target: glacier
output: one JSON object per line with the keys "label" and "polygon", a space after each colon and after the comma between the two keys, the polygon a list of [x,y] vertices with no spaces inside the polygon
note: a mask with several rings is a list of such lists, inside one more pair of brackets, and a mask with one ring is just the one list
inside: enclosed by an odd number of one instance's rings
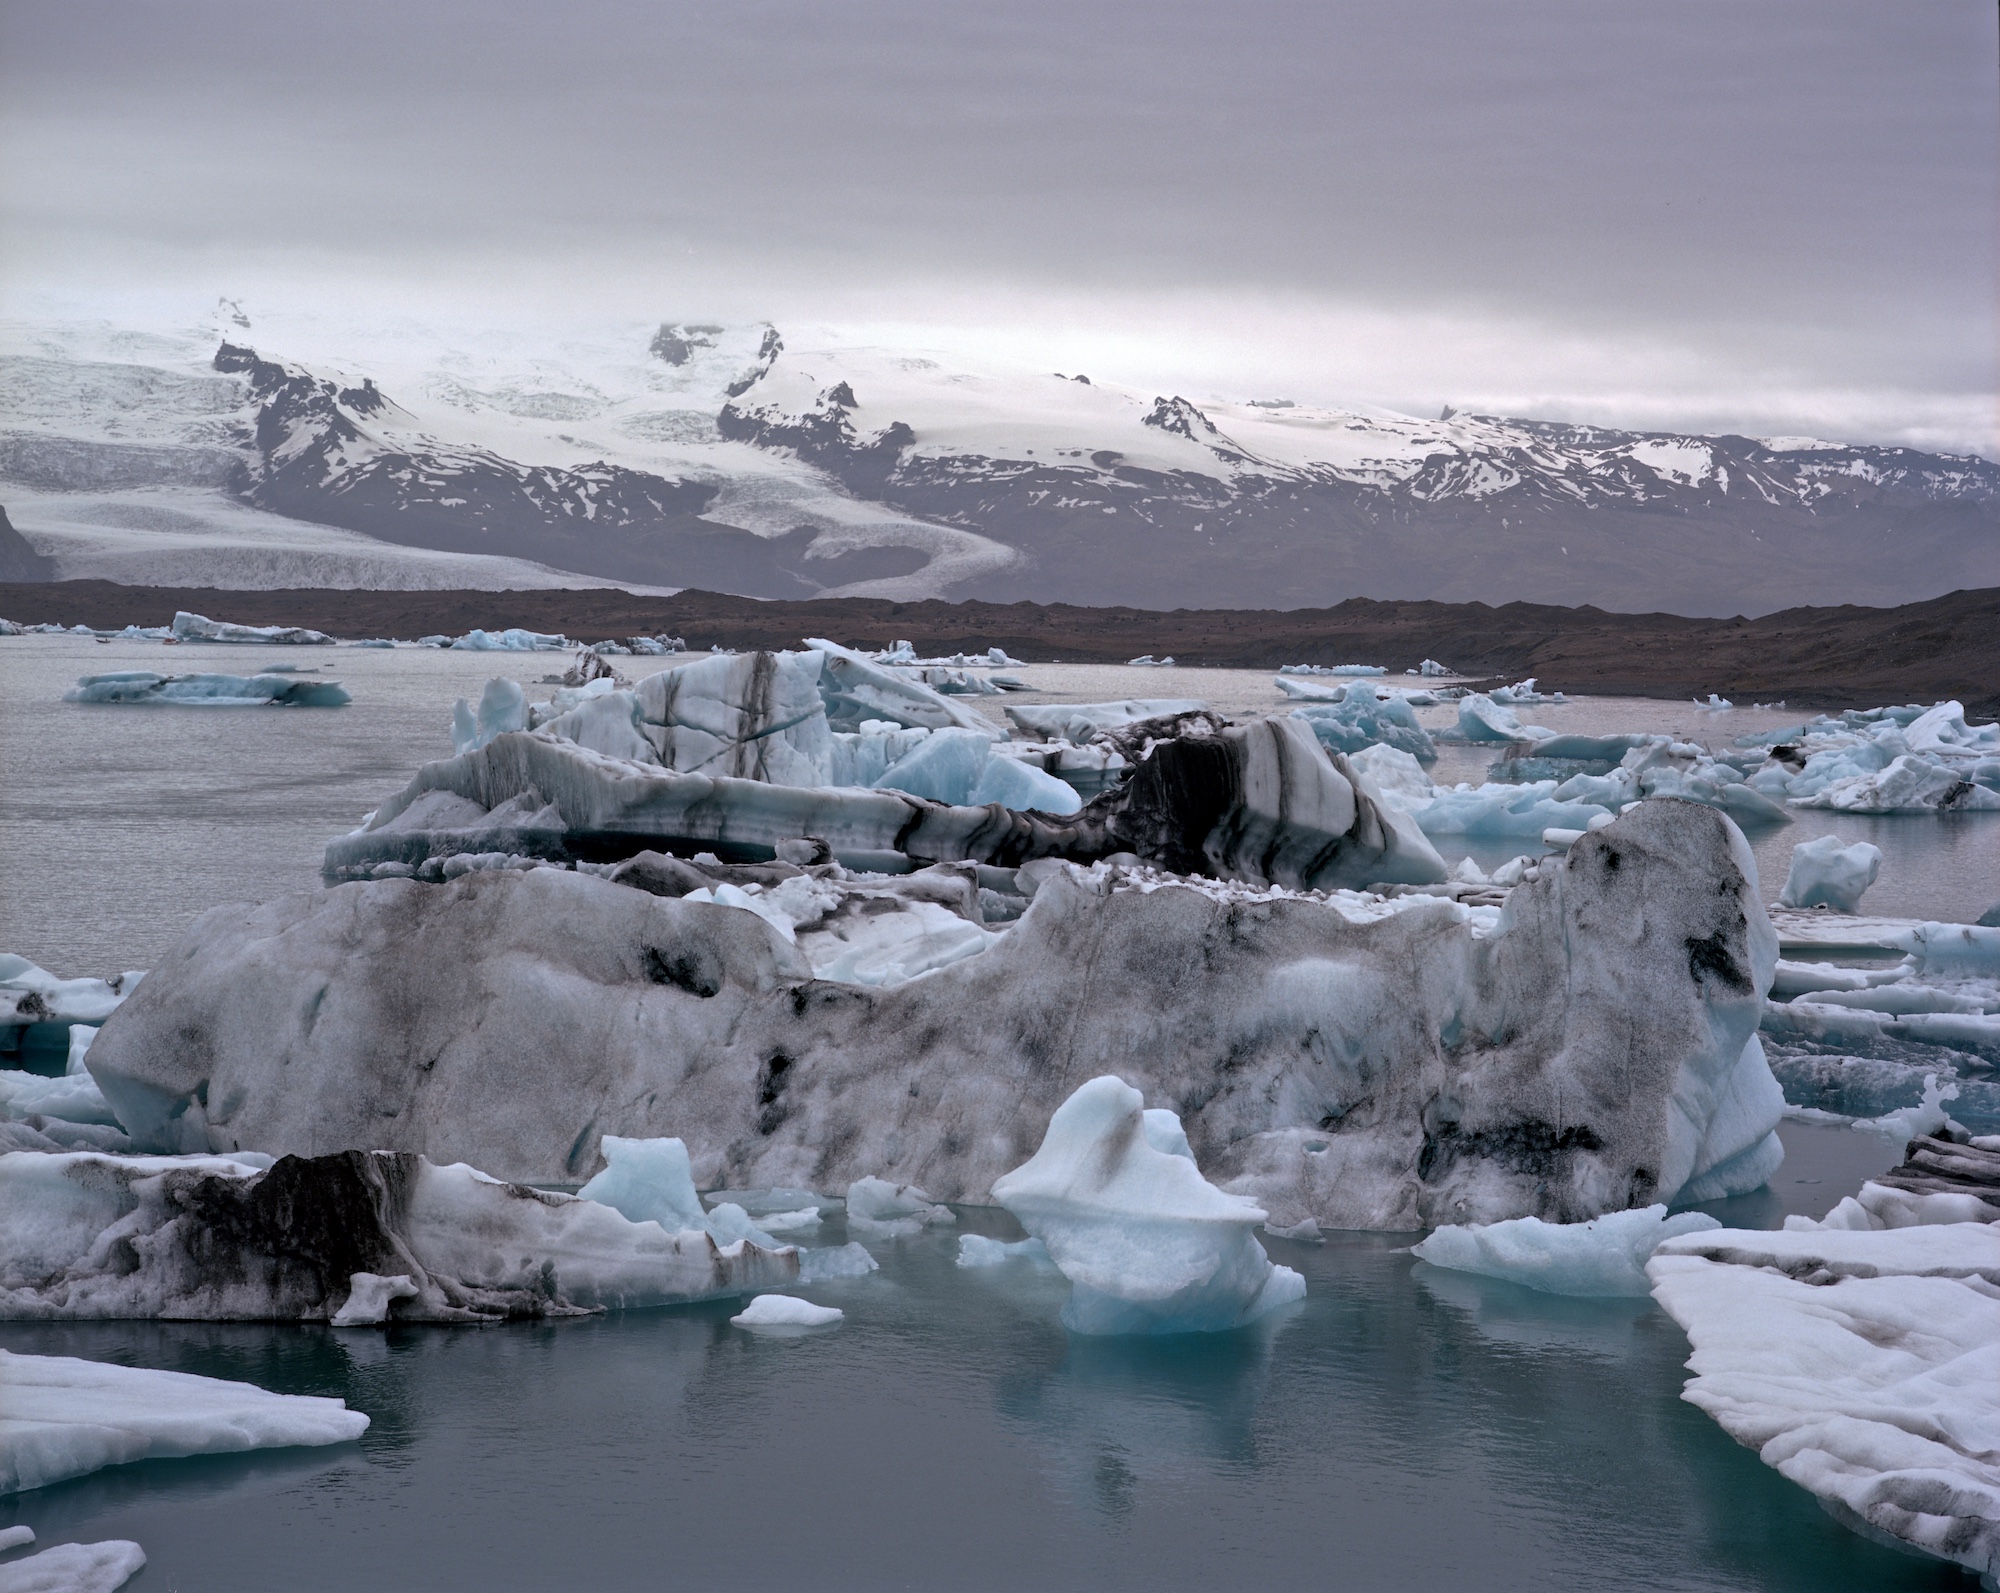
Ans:
{"label": "glacier", "polygon": [[1142,1093],[1108,1074],[1084,1083],[1054,1111],[1035,1156],[994,1182],[992,1194],[1042,1246],[1072,1285],[1061,1319],[1072,1332],[1096,1335],[1214,1332],[1240,1326],[1305,1296],[1301,1275],[1271,1262],[1253,1234],[1268,1214],[1251,1199],[1226,1193],[1202,1178],[1178,1117],[1165,1109],[1144,1110]]}
{"label": "glacier", "polygon": [[336,1398],[275,1394],[247,1383],[56,1356],[18,1354],[0,1348],[0,1496],[40,1488],[110,1466],[148,1459],[351,1442],[370,1426],[370,1418]]}

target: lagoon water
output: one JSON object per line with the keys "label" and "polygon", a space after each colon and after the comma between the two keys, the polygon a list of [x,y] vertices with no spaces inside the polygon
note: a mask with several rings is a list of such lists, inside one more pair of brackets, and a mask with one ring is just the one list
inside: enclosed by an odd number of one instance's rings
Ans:
{"label": "lagoon water", "polygon": [[[1023,1261],[975,1271],[953,1265],[957,1231],[1018,1235],[1004,1212],[961,1207],[959,1229],[876,1244],[880,1273],[799,1292],[848,1312],[834,1329],[757,1334],[729,1326],[734,1303],[479,1329],[0,1322],[0,1346],[244,1379],[278,1391],[338,1395],[374,1419],[358,1445],[130,1465],[0,1501],[0,1525],[30,1524],[45,1543],[129,1536],[150,1555],[134,1592],[261,1590],[992,1589],[1932,1589],[1964,1586],[1953,1571],[1862,1541],[1680,1399],[1686,1339],[1650,1301],[1571,1301],[1412,1263],[1407,1236],[1334,1235],[1324,1247],[1269,1240],[1273,1256],[1307,1275],[1308,1298],[1249,1331],[1168,1341],[1079,1340],[1058,1325],[1062,1280]],[[209,905],[315,886],[322,845],[448,746],[448,707],[497,672],[533,679],[563,666],[563,656],[179,647],[38,637],[0,640],[0,945],[68,974],[147,966]],[[1815,815],[1758,841],[1767,897],[1775,895],[1792,842],[1832,829],[1877,840],[1888,855],[1872,909],[1969,919],[2000,895],[2000,818],[1851,820]],[[313,666],[354,693],[345,710],[85,708],[59,701],[77,674],[124,668],[250,672],[268,661]],[[1884,1139],[1834,1126],[1787,1122],[1788,1161],[1769,1190],[1709,1208],[1733,1224],[1774,1227],[1787,1211],[1822,1212],[1897,1155]],[[1039,696],[1202,696],[1235,713],[1283,709],[1267,673],[1030,667]],[[1569,730],[1664,729],[1712,740],[1803,717],[1592,699],[1523,716]],[[1438,779],[1479,778],[1490,753],[1447,752]]]}

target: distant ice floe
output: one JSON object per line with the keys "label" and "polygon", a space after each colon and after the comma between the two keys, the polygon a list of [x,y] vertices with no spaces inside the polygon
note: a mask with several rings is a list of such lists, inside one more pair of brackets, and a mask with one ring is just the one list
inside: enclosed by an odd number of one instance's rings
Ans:
{"label": "distant ice floe", "polygon": [[1296,1271],[1273,1264],[1253,1235],[1268,1215],[1255,1201],[1217,1189],[1200,1174],[1178,1116],[1164,1109],[1144,1110],[1142,1094],[1112,1075],[1083,1084],[1052,1115],[1040,1147],[1029,1161],[993,1182],[993,1194],[1042,1245],[1072,1286],[1061,1319],[1074,1332],[1099,1335],[1210,1332],[1237,1327],[1305,1296],[1304,1280]]}
{"label": "distant ice floe", "polygon": [[1920,1138],[1903,1165],[1845,1200],[1822,1222],[1792,1216],[1781,1233],[1719,1229],[1667,1239],[1646,1266],[1655,1297],[1687,1332],[1693,1347],[1685,1396],[1783,1475],[1816,1495],[1839,1520],[1993,1579],[2000,1574],[2000,1137],[1962,1145]]}
{"label": "distant ice floe", "polygon": [[[1348,664],[1325,666],[1306,664],[1279,665],[1279,676],[1316,676],[1369,677],[1386,675],[1386,667],[1361,664]],[[1443,673],[1441,666],[1436,673]]]}
{"label": "distant ice floe", "polygon": [[253,626],[217,621],[185,611],[178,611],[173,618],[170,632],[177,640],[242,644],[281,645],[333,645],[333,638],[324,632],[301,627],[269,626]]}
{"label": "distant ice floe", "polygon": [[1738,747],[1763,756],[1763,761],[1745,774],[1750,785],[1794,807],[1863,813],[1901,813],[2000,810],[2000,724],[1968,725],[1962,704],[1950,700],[1927,708],[1917,705],[1848,711],[1837,717],[1821,716],[1798,726],[1736,738]]}
{"label": "distant ice floe", "polygon": [[1435,1266],[1494,1277],[1548,1293],[1577,1296],[1645,1297],[1652,1289],[1643,1267],[1658,1245],[1668,1238],[1722,1226],[1716,1218],[1689,1211],[1669,1216],[1667,1206],[1657,1205],[1612,1213],[1581,1223],[1559,1224],[1526,1217],[1493,1224],[1441,1227],[1411,1249],[1414,1256]]}
{"label": "distant ice floe", "polygon": [[63,695],[66,702],[100,705],[342,707],[353,701],[350,694],[336,681],[304,680],[287,673],[262,673],[250,676],[211,674],[163,675],[142,670],[80,677],[77,686]]}
{"label": "distant ice floe", "polygon": [[148,1459],[349,1442],[361,1437],[371,1419],[335,1398],[270,1393],[247,1383],[63,1357],[18,1354],[0,1349],[0,1496],[43,1487],[109,1466]]}
{"label": "distant ice floe", "polygon": [[495,633],[476,628],[444,644],[451,650],[489,652],[525,652],[566,651],[572,645],[567,637],[559,634],[546,634],[513,627]]}

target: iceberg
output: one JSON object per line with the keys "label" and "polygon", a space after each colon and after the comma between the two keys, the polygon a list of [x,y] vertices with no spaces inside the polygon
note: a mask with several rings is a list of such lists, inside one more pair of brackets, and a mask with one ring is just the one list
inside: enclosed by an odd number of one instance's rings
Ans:
{"label": "iceberg", "polygon": [[954,1225],[956,1218],[947,1207],[933,1202],[926,1192],[911,1184],[897,1185],[872,1175],[852,1182],[845,1197],[850,1229],[886,1236],[914,1234],[926,1226]]}
{"label": "iceberg", "polygon": [[247,1383],[70,1358],[19,1354],[0,1349],[0,1496],[42,1487],[114,1465],[141,1460],[353,1441],[366,1430],[371,1419],[336,1398],[275,1394]]}
{"label": "iceberg", "polygon": [[[606,1134],[599,1143],[607,1166],[579,1189],[578,1197],[609,1206],[634,1223],[656,1222],[666,1233],[705,1232],[721,1247],[746,1239],[766,1250],[777,1250],[782,1242],[756,1224],[742,1206],[725,1201],[706,1211],[694,1187],[690,1160],[684,1142],[677,1138],[632,1139]],[[811,1227],[819,1224],[817,1207],[810,1212]],[[796,1219],[803,1214],[789,1211],[780,1215]],[[795,1220],[785,1226],[797,1228],[806,1225]]]}
{"label": "iceberg", "polygon": [[1791,799],[1796,807],[1867,813],[1892,813],[2000,810],[2000,791],[1967,779],[1965,770],[1906,753],[1896,757],[1883,768],[1829,781],[1814,792]]}
{"label": "iceberg", "polygon": [[80,677],[76,687],[65,693],[63,701],[86,704],[120,705],[340,707],[353,700],[338,681],[305,681],[284,673],[263,673],[251,676],[212,674],[163,675],[142,670]]}
{"label": "iceberg", "polygon": [[170,629],[173,637],[182,642],[214,642],[244,644],[313,645],[333,645],[333,638],[324,632],[300,627],[266,626],[249,626],[216,621],[185,611],[175,613]]}
{"label": "iceberg", "polygon": [[797,1252],[742,1241],[719,1247],[707,1232],[668,1232],[654,1222],[635,1223],[598,1201],[501,1182],[463,1164],[438,1166],[415,1154],[350,1151],[318,1156],[109,1156],[92,1153],[13,1152],[0,1156],[0,1319],[174,1318],[200,1320],[331,1321],[341,1316],[357,1295],[385,1307],[383,1280],[405,1280],[414,1288],[392,1308],[397,1320],[460,1323],[550,1317],[729,1296],[797,1276]]}
{"label": "iceberg", "polygon": [[[483,747],[422,767],[405,791],[381,805],[361,828],[328,844],[323,872],[329,881],[372,878],[384,862],[419,868],[436,856],[505,850],[563,860],[602,860],[647,850],[687,853],[708,848],[740,858],[770,857],[781,843],[815,840],[848,867],[899,870],[934,862],[970,861],[1009,869],[1042,856],[1086,861],[1127,852],[1177,870],[1310,888],[1443,879],[1445,867],[1416,825],[1356,785],[1345,762],[1324,752],[1303,725],[1267,719],[1212,735],[1189,735],[1154,744],[1129,780],[1072,814],[939,804],[893,791],[786,785],[714,774],[684,774],[597,754],[542,731],[500,734]],[[551,809],[566,839],[545,846],[476,844],[469,837],[496,823],[504,808],[513,824]]]}
{"label": "iceberg", "polygon": [[1723,1226],[1715,1217],[1689,1211],[1670,1216],[1666,1205],[1658,1205],[1611,1213],[1580,1224],[1556,1224],[1529,1217],[1494,1224],[1441,1227],[1411,1249],[1414,1256],[1435,1266],[1498,1278],[1547,1293],[1576,1296],[1645,1298],[1652,1290],[1643,1265],[1666,1238]]}
{"label": "iceberg", "polygon": [[1193,699],[1130,699],[1121,701],[1080,704],[1045,704],[1005,707],[1006,716],[1016,728],[1037,741],[1067,741],[1081,746],[1105,732],[1153,720],[1209,711],[1208,703]]}
{"label": "iceberg", "polygon": [[1393,692],[1379,697],[1371,686],[1349,687],[1339,702],[1318,702],[1292,711],[1292,717],[1305,723],[1328,750],[1352,755],[1372,745],[1387,745],[1409,754],[1422,763],[1434,763],[1438,757],[1435,742],[1419,723],[1407,698]]}
{"label": "iceberg", "polygon": [[[1528,1216],[1572,1222],[1718,1184],[1740,1193],[1768,1176],[1784,1104],[1755,1038],[1777,956],[1746,842],[1722,814],[1690,803],[1645,802],[1512,889],[1502,910],[1421,894],[1387,895],[1172,874],[1125,859],[1083,866],[1042,859],[1010,874],[1030,899],[1001,933],[971,922],[1010,871],[986,865],[837,880],[830,869],[634,858],[603,873],[557,868],[476,871],[437,885],[393,878],[208,911],[105,1025],[86,1057],[91,1076],[143,1151],[314,1153],[327,1144],[371,1143],[524,1181],[575,1187],[602,1169],[601,1136],[683,1139],[698,1188],[839,1188],[866,1176],[921,1184],[937,1201],[984,1201],[995,1179],[1028,1158],[1067,1089],[1050,1055],[1093,1074],[1115,1069],[1154,1100],[1188,1103],[1184,1124],[1215,1183],[1266,1208],[1274,1225],[1402,1229]],[[735,879],[767,896],[833,894],[833,925],[929,899],[981,940],[979,949],[896,984],[827,978],[810,919],[788,937],[765,915],[684,897]],[[347,1269],[390,1276],[410,1269],[373,1255]]]}
{"label": "iceberg", "polygon": [[1646,1267],[1656,1299],[1687,1333],[1693,1349],[1684,1396],[1785,1477],[1814,1493],[1836,1518],[1865,1533],[1883,1535],[1991,1580],[2000,1570],[2000,1225],[1987,1220],[1858,1231],[1816,1227],[1775,1233],[1722,1229],[1665,1240]]}
{"label": "iceberg", "polygon": [[880,789],[895,790],[949,805],[983,805],[990,802],[1018,811],[1041,811],[1061,816],[1079,812],[1083,801],[1073,787],[1025,761],[996,754],[996,744],[982,732],[952,728],[929,733],[871,784]]}
{"label": "iceberg", "polygon": [[1500,703],[1494,695],[1474,693],[1459,700],[1456,739],[1477,743],[1535,741],[1551,739],[1553,733],[1538,726],[1524,726],[1511,708]]}
{"label": "iceberg", "polygon": [[559,634],[546,634],[513,627],[495,633],[476,628],[445,644],[450,650],[519,652],[566,651],[571,645],[567,638]]}
{"label": "iceberg", "polygon": [[843,1320],[844,1312],[838,1308],[822,1306],[795,1297],[775,1294],[760,1294],[753,1299],[743,1312],[730,1318],[732,1325],[749,1328],[792,1327],[815,1327],[831,1325]]}
{"label": "iceberg", "polygon": [[883,720],[908,728],[941,729],[955,727],[979,731],[999,740],[999,729],[975,711],[951,701],[949,697],[849,649],[821,638],[806,638],[806,647],[819,657],[819,687],[828,723],[834,730],[857,731],[864,720]]}
{"label": "iceberg", "polygon": [[1045,1248],[1072,1286],[1061,1317],[1071,1331],[1087,1334],[1211,1332],[1235,1328],[1305,1296],[1301,1275],[1271,1262],[1253,1234],[1268,1214],[1248,1198],[1223,1192],[1201,1176],[1175,1114],[1144,1110],[1141,1093],[1108,1074],[1081,1085],[1053,1114],[1039,1149],[1028,1162],[994,1181],[993,1194]]}
{"label": "iceberg", "polygon": [[524,730],[528,727],[529,711],[524,690],[518,682],[496,676],[486,682],[476,713],[463,697],[454,704],[452,735],[454,752],[461,755],[490,744],[499,735]]}
{"label": "iceberg", "polygon": [[1838,836],[1829,834],[1794,846],[1790,868],[1778,902],[1783,906],[1795,908],[1826,906],[1845,913],[1857,913],[1861,897],[1878,876],[1883,854],[1878,847],[1864,841],[1843,846]]}
{"label": "iceberg", "polygon": [[146,1565],[146,1557],[140,1545],[130,1540],[108,1540],[91,1543],[59,1544],[32,1556],[0,1566],[0,1593],[115,1593]]}

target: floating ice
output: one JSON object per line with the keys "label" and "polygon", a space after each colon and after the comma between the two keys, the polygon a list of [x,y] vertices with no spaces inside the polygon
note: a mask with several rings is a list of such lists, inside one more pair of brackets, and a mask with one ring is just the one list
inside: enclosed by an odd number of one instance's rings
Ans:
{"label": "floating ice", "polygon": [[216,674],[162,675],[142,670],[80,677],[77,686],[64,694],[64,701],[86,704],[115,705],[340,707],[352,702],[351,695],[336,681],[303,681],[284,673],[264,673],[248,677]]}
{"label": "floating ice", "polygon": [[1752,784],[1768,794],[1789,799],[1794,806],[1877,813],[1958,811],[2000,808],[2000,725],[1967,725],[1962,705],[1954,701],[1923,708],[1917,705],[1849,711],[1837,719],[1824,716],[1793,728],[1737,738],[1738,747],[1769,750],[1767,760],[1749,776]]}
{"label": "floating ice", "polygon": [[35,1535],[32,1529],[22,1525],[0,1529],[0,1554],[14,1549],[32,1544],[35,1540]]}
{"label": "floating ice", "polygon": [[1687,1211],[1670,1217],[1664,1204],[1613,1213],[1582,1223],[1557,1224],[1530,1217],[1485,1225],[1443,1226],[1411,1249],[1413,1255],[1436,1266],[1498,1278],[1548,1293],[1579,1296],[1644,1297],[1651,1291],[1643,1266],[1654,1250],[1666,1238],[1723,1226],[1715,1217]]}
{"label": "floating ice", "polygon": [[933,1202],[926,1192],[912,1184],[897,1185],[871,1175],[853,1182],[847,1191],[846,1202],[850,1229],[868,1234],[889,1235],[912,1235],[927,1226],[955,1224],[956,1218],[947,1207]]}
{"label": "floating ice", "polygon": [[805,646],[820,658],[818,685],[827,722],[834,730],[855,731],[865,719],[885,720],[907,728],[941,729],[952,726],[981,731],[997,739],[1001,732],[976,711],[953,702],[949,697],[849,649],[823,639],[808,638]]}
{"label": "floating ice", "polygon": [[1175,661],[1172,655],[1156,658],[1149,654],[1139,656],[1127,661],[1128,667],[1172,667]]}
{"label": "floating ice", "polygon": [[1824,1501],[1837,1518],[1994,1579],[2000,1568],[2000,1225],[1990,1221],[1867,1231],[1819,1228],[1772,1233],[1724,1229],[1667,1240],[1646,1266],[1656,1299],[1689,1334],[1693,1375],[1683,1395],[1774,1468]]}
{"label": "floating ice", "polygon": [[181,610],[175,614],[171,627],[172,635],[179,640],[249,644],[333,645],[333,638],[320,631],[298,627],[268,626],[250,626],[215,621]]}
{"label": "floating ice", "polygon": [[719,1246],[707,1232],[668,1232],[652,1221],[636,1223],[597,1201],[500,1182],[462,1164],[441,1167],[410,1154],[347,1152],[317,1157],[134,1157],[16,1152],[0,1156],[0,1318],[128,1318],[325,1321],[342,1314],[364,1273],[362,1313],[380,1281],[407,1277],[417,1288],[392,1311],[398,1320],[460,1322],[550,1316],[723,1297],[797,1276],[797,1252],[740,1242]]}
{"label": "floating ice", "polygon": [[92,1543],[68,1543],[54,1546],[30,1557],[0,1565],[0,1593],[115,1593],[146,1565],[146,1556],[138,1543],[128,1540],[106,1540]]}
{"label": "floating ice", "polygon": [[527,729],[528,707],[523,689],[518,682],[496,676],[488,680],[483,690],[476,715],[465,699],[457,699],[453,712],[453,741],[455,753],[464,754],[488,745],[500,734]]}
{"label": "floating ice", "polygon": [[1883,856],[1879,848],[1863,841],[1844,846],[1838,836],[1830,834],[1794,846],[1788,877],[1778,902],[1785,907],[1804,908],[1826,905],[1844,913],[1857,913],[1862,894],[1876,881]]}
{"label": "floating ice", "polygon": [[331,1319],[331,1325],[337,1327],[373,1326],[386,1323],[393,1301],[417,1298],[421,1291],[406,1273],[386,1277],[366,1272],[355,1272],[350,1277],[350,1290],[347,1301]]}
{"label": "floating ice", "polygon": [[1121,701],[1080,704],[1044,704],[1006,707],[1006,716],[1019,729],[1038,741],[1064,740],[1081,745],[1089,742],[1102,732],[1150,720],[1206,711],[1208,703],[1193,699],[1130,699]]}
{"label": "floating ice", "polygon": [[1955,1083],[1939,1084],[1935,1075],[1927,1075],[1923,1082],[1923,1097],[1920,1103],[1872,1118],[1856,1121],[1854,1128],[1880,1135],[1905,1144],[1916,1137],[1935,1135],[1952,1123],[1945,1109],[1945,1103],[1956,1099],[1960,1091]]}
{"label": "floating ice", "polygon": [[1224,1193],[1201,1176],[1176,1117],[1165,1111],[1145,1112],[1141,1093],[1108,1074],[1080,1086],[1054,1113],[1039,1149],[1027,1163],[994,1181],[993,1194],[1043,1245],[1073,1286],[1062,1319],[1071,1330],[1089,1334],[1210,1332],[1236,1327],[1305,1295],[1300,1274],[1272,1264],[1252,1232],[1269,1214],[1248,1198]]}
{"label": "floating ice", "polygon": [[1379,697],[1371,685],[1348,687],[1339,702],[1319,702],[1293,711],[1292,717],[1305,722],[1328,750],[1353,754],[1375,744],[1392,746],[1424,763],[1436,762],[1437,750],[1434,741],[1419,723],[1407,699],[1393,692]]}
{"label": "floating ice", "polygon": [[952,727],[928,734],[872,783],[879,789],[897,790],[949,805],[982,805],[991,801],[1020,812],[1033,810],[1065,815],[1078,812],[1083,802],[1072,786],[1020,759],[997,755],[990,734]]}
{"label": "floating ice", "polygon": [[571,645],[567,638],[559,634],[546,634],[513,627],[495,633],[476,628],[446,644],[451,650],[521,652],[566,651]]}
{"label": "floating ice", "polygon": [[1053,1265],[1046,1248],[1040,1239],[1032,1237],[1018,1241],[1007,1242],[980,1235],[967,1234],[960,1237],[956,1265],[962,1268],[978,1269],[992,1267],[1016,1259]]}
{"label": "floating ice", "polygon": [[38,1488],[114,1465],[138,1460],[345,1442],[360,1437],[370,1420],[335,1398],[275,1394],[246,1383],[69,1358],[17,1354],[0,1349],[0,1495]]}
{"label": "floating ice", "polygon": [[852,1241],[842,1246],[810,1249],[801,1252],[798,1283],[805,1284],[862,1277],[879,1269],[879,1264],[861,1243]]}
{"label": "floating ice", "polygon": [[[741,1206],[724,1201],[707,1210],[695,1190],[690,1160],[684,1142],[677,1138],[636,1139],[605,1135],[599,1143],[607,1165],[578,1191],[580,1197],[612,1207],[634,1223],[656,1222],[667,1232],[706,1231],[723,1248],[745,1239],[764,1249],[776,1249],[780,1243],[771,1232],[753,1221]],[[811,1226],[819,1224],[817,1207],[810,1210]],[[795,1212],[783,1214],[797,1219],[805,1214]]]}
{"label": "floating ice", "polygon": [[1495,695],[1475,693],[1459,700],[1456,739],[1478,743],[1526,741],[1548,739],[1552,733],[1538,726],[1524,726],[1512,709],[1498,702]]}
{"label": "floating ice", "polygon": [[743,1312],[730,1318],[732,1325],[750,1328],[775,1327],[815,1327],[829,1325],[843,1320],[844,1313],[840,1308],[820,1306],[796,1297],[773,1294],[763,1294],[755,1297]]}
{"label": "floating ice", "polygon": [[1281,665],[1278,672],[1281,676],[1320,676],[1369,677],[1386,675],[1386,667],[1361,664],[1347,664],[1327,666],[1305,664]]}

